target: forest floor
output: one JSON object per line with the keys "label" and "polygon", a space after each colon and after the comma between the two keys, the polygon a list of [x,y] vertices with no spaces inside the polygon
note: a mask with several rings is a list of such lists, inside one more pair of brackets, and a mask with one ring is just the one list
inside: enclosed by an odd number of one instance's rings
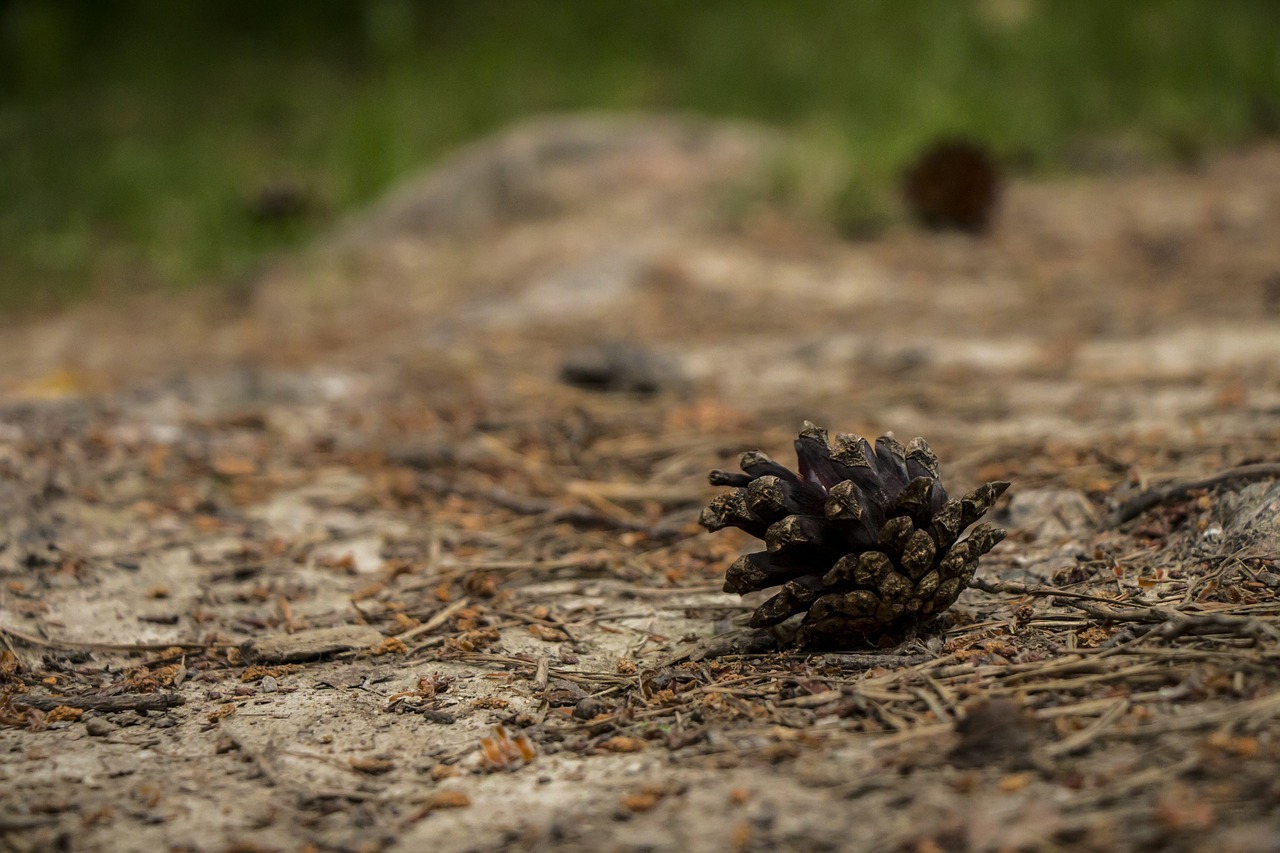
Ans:
{"label": "forest floor", "polygon": [[[1280,461],[1280,146],[1222,153],[1189,167],[1147,167],[1010,185],[992,233],[980,239],[900,227],[865,242],[846,242],[751,199],[744,177],[765,172],[777,141],[754,129],[671,119],[547,119],[470,148],[299,256],[280,260],[233,294],[81,310],[5,329],[0,356],[0,847],[16,850],[743,850],[1275,849],[1280,833],[1280,526],[1273,463]],[[700,531],[707,472],[756,447],[788,463],[790,442],[806,419],[836,431],[928,437],[952,492],[995,478],[1014,483],[991,516],[1010,532],[952,611],[903,647],[821,653],[707,653],[756,602],[719,592],[724,568],[749,545],[744,535]],[[562,382],[565,365],[596,374],[596,389]],[[1182,484],[1138,511],[1126,502],[1163,484]]]}

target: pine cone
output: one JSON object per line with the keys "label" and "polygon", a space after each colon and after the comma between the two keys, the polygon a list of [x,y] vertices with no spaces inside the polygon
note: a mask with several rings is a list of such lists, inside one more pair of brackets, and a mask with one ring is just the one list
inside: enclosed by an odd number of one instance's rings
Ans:
{"label": "pine cone", "polygon": [[1001,193],[1001,176],[994,159],[985,145],[964,138],[938,141],[923,152],[904,177],[903,194],[914,216],[926,226],[935,229],[953,228],[976,234],[984,233],[988,230]]}
{"label": "pine cone", "polygon": [[948,497],[938,477],[937,458],[922,438],[914,438],[905,448],[890,434],[877,439],[874,448],[862,437],[839,433],[831,444],[825,431],[808,422],[795,443],[799,464],[798,475],[756,450],[741,455],[742,474],[711,471],[710,483],[735,489],[713,499],[699,520],[710,532],[735,526],[766,542],[767,550],[742,556],[726,571],[725,592],[744,593],[781,585],[781,591],[756,609],[751,620],[752,627],[772,626],[804,611],[796,640],[804,646],[845,646],[872,641],[883,634],[895,635],[950,608],[972,577],[979,559],[1007,535],[1004,530],[983,522],[959,542],[959,534],[982,516],[1010,484],[1006,482],[989,482],[961,498]]}

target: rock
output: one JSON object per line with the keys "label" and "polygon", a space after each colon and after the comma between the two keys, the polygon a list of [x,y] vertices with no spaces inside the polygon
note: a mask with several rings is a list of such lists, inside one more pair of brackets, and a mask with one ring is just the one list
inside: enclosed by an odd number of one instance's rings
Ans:
{"label": "rock", "polygon": [[1014,489],[1006,506],[994,515],[997,521],[1030,537],[1035,541],[1054,541],[1075,537],[1094,529],[1099,521],[1097,510],[1083,493],[1075,489],[1055,488],[1041,488],[1028,490]]}
{"label": "rock", "polygon": [[117,726],[102,717],[93,716],[86,720],[85,727],[87,734],[93,737],[105,737],[117,730]]}
{"label": "rock", "polygon": [[560,380],[566,384],[589,390],[650,395],[676,384],[680,373],[671,361],[647,349],[614,343],[578,349],[567,356],[560,367]]}

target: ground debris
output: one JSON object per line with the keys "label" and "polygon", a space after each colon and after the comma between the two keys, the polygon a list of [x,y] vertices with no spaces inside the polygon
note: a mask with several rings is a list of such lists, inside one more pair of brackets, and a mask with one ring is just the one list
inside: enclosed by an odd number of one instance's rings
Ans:
{"label": "ground debris", "polygon": [[519,732],[514,738],[509,735],[504,727],[500,725],[495,727],[490,736],[482,738],[480,742],[481,753],[485,766],[495,769],[513,769],[532,762],[537,754],[533,745],[525,734]]}
{"label": "ground debris", "polygon": [[[303,301],[267,282],[245,321],[273,331],[268,355],[184,364],[166,347],[167,378],[100,397],[17,403],[0,408],[0,815],[22,849],[225,848],[248,839],[274,849],[630,849],[885,849],[1256,849],[1275,835],[1280,697],[1280,494],[1268,480],[1280,439],[1276,328],[1254,321],[1261,287],[1280,269],[1280,246],[1247,236],[1275,232],[1280,152],[1262,150],[1188,173],[1059,188],[1013,182],[984,240],[897,232],[867,243],[832,245],[802,229],[755,223],[749,239],[644,195],[602,213],[553,215],[448,244],[400,236],[356,263],[322,263],[326,276],[358,271],[358,288],[308,280]],[[1016,483],[993,520],[1010,531],[942,619],[893,645],[794,653],[784,625],[758,632],[740,623],[763,599],[723,594],[724,574],[748,543],[699,534],[697,511],[712,495],[704,476],[753,446],[782,457],[806,417],[874,434],[890,429],[929,435],[961,491],[991,479]],[[643,328],[645,348],[675,356],[685,378],[650,394],[590,393],[557,380],[564,352]],[[660,157],[626,153],[604,171],[617,183],[637,174],[701,180],[708,137],[693,132]],[[549,297],[569,279],[597,284],[598,258],[624,256],[613,302]],[[582,151],[531,147],[529,172],[552,182]],[[1178,485],[1129,521],[1107,525],[1128,497]],[[1180,264],[1153,272],[1151,242],[1179,245]],[[656,209],[673,215],[658,226],[608,217]],[[331,297],[336,315],[329,327],[312,315]]]}

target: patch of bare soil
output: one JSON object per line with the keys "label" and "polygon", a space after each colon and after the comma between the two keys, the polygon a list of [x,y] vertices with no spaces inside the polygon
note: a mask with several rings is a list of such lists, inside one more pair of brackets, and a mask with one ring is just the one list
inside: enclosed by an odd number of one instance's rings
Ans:
{"label": "patch of bare soil", "polygon": [[[230,304],[194,317],[189,304],[124,315],[91,310],[6,331],[0,355],[8,370],[0,443],[0,844],[12,850],[601,850],[1269,849],[1280,831],[1280,600],[1277,463],[1280,148],[1222,154],[1192,171],[1154,171],[1012,185],[991,236],[980,239],[899,229],[868,243],[845,243],[747,200],[778,145],[767,133],[688,120],[547,119],[475,147],[344,229],[325,247],[275,266]],[[992,515],[1010,532],[948,615],[901,646],[812,654],[723,643],[760,599],[719,593],[723,572],[749,541],[697,527],[709,468],[731,468],[739,451],[761,448],[782,461],[804,418],[836,430],[929,438],[951,491],[1002,478],[1014,484]]]}

